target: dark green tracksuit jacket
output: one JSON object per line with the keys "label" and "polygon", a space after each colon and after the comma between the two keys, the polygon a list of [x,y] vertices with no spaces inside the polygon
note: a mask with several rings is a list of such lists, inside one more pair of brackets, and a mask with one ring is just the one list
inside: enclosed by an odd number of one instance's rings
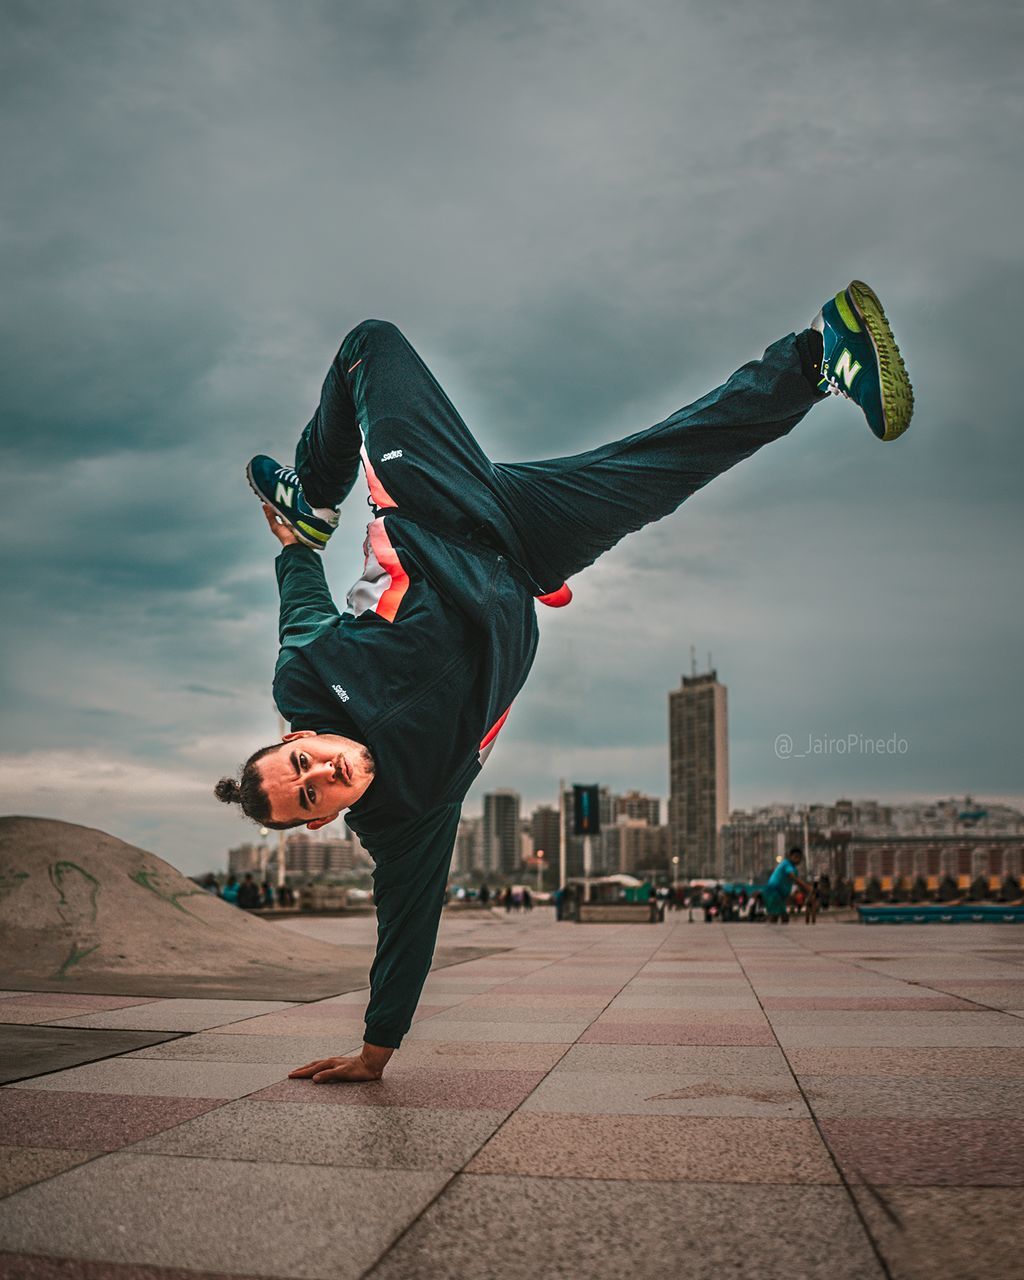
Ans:
{"label": "dark green tracksuit jacket", "polygon": [[377,952],[371,969],[365,1038],[368,1043],[397,1048],[410,1025],[432,959],[463,797],[479,772],[492,733],[525,681],[538,646],[535,607],[529,587],[514,575],[507,559],[491,549],[440,537],[396,513],[382,518],[388,539],[405,573],[400,604],[390,622],[373,610],[339,613],[331,597],[318,553],[301,546],[284,547],[276,562],[280,596],[280,652],[274,682],[275,702],[293,728],[338,733],[367,744],[377,765],[373,783],[345,816],[376,863],[373,877],[378,926]]}

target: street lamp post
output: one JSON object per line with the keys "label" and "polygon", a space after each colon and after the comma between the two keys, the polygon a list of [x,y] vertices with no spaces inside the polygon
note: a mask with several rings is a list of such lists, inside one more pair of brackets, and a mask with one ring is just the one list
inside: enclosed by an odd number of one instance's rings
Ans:
{"label": "street lamp post", "polygon": [[542,880],[545,854],[543,850],[536,850],[537,876],[537,893],[542,892]]}
{"label": "street lamp post", "polygon": [[680,856],[677,854],[672,856],[673,872],[673,906],[678,902],[678,873],[680,861]]}
{"label": "street lamp post", "polygon": [[268,851],[266,843],[266,839],[269,834],[268,828],[261,826],[259,833],[261,840],[259,848],[259,870],[261,883],[266,879],[266,875],[268,862]]}

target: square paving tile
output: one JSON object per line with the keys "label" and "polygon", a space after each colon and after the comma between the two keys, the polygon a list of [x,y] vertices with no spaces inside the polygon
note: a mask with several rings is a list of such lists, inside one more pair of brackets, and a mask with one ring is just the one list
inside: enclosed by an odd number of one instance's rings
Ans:
{"label": "square paving tile", "polygon": [[553,1067],[566,1052],[569,1046],[565,1043],[469,1041],[411,1041],[407,1039],[388,1064],[388,1078],[400,1072],[438,1069],[447,1071],[468,1070],[519,1070],[543,1073]]}
{"label": "square paving tile", "polygon": [[512,1070],[419,1071],[411,1070],[393,1072],[389,1069],[380,1081],[365,1083],[328,1082],[316,1084],[304,1079],[288,1080],[263,1090],[252,1096],[257,1100],[356,1106],[425,1107],[439,1109],[474,1109],[510,1111],[521,1103],[543,1078],[543,1072]]}
{"label": "square paving tile", "polygon": [[811,1120],[716,1117],[644,1116],[558,1116],[520,1111],[514,1114],[467,1167],[467,1172],[530,1175],[542,1169],[547,1177],[586,1177],[612,1179],[787,1183],[835,1183],[839,1178]]}
{"label": "square paving tile", "polygon": [[[802,1048],[843,1048],[984,1047],[1024,1047],[1024,1023],[1001,1014],[999,1025],[951,1026],[936,1022],[925,1025],[909,1025],[902,1020],[886,1025],[828,1026],[822,1025],[800,1026],[779,1026],[773,1014],[772,1024],[786,1051]],[[986,1015],[964,1015],[978,1023]]]}
{"label": "square paving tile", "polygon": [[769,1024],[765,1016],[757,1007],[721,1009],[682,1006],[650,1007],[627,1005],[615,1000],[601,1014],[595,1025],[624,1022],[659,1024],[719,1025],[726,1024],[737,1026],[758,1026],[767,1028]]}
{"label": "square paving tile", "polygon": [[0,1084],[21,1080],[163,1042],[177,1038],[170,1033],[86,1030],[43,1026],[0,1026]]}
{"label": "square paving tile", "polygon": [[4,1197],[22,1188],[43,1180],[93,1158],[96,1152],[84,1150],[5,1146],[0,1146],[0,1197]]}
{"label": "square paving tile", "polygon": [[[523,1280],[561,1276],[567,1280],[658,1280],[685,1275],[686,1280],[720,1280],[724,1276],[750,1276],[762,1280],[882,1280],[882,1273],[848,1199],[842,1189],[822,1186],[746,1186],[646,1183],[641,1185],[614,1181],[464,1175],[457,1178],[371,1273],[371,1280]],[[778,1221],[828,1224],[828,1231],[779,1232],[766,1250],[763,1223]]]}
{"label": "square paving tile", "polygon": [[999,1120],[976,1119],[880,1120],[824,1117],[821,1126],[839,1162],[854,1182],[864,1179],[873,1184],[936,1186],[1024,1186],[1024,1120],[1003,1118]]}
{"label": "square paving tile", "polygon": [[290,1067],[287,1063],[266,1064],[203,1062],[118,1058],[88,1064],[20,1083],[11,1087],[22,1090],[181,1098],[238,1098],[285,1078]]}
{"label": "square paving tile", "polygon": [[271,1001],[180,999],[169,998],[155,1002],[107,1012],[96,1012],[62,1020],[56,1025],[121,1029],[176,1031],[199,1031],[255,1017],[259,1015],[292,1007],[290,1003]]}
{"label": "square paving tile", "polygon": [[244,1037],[263,1036],[269,1039],[273,1037],[303,1037],[328,1036],[348,1042],[352,1041],[361,1042],[364,1022],[361,1014],[357,1016],[302,1018],[281,1019],[274,1015],[232,1024],[220,1025],[213,1029],[223,1036],[235,1035]]}
{"label": "square paving tile", "polygon": [[521,994],[505,991],[488,995],[476,995],[465,998],[458,1003],[459,1010],[466,1012],[475,1009],[493,1009],[508,1010],[515,1009],[538,1010],[568,1010],[562,1016],[568,1019],[578,1018],[591,1011],[596,1015],[609,1003],[604,997],[585,996],[568,996],[560,994]]}
{"label": "square paving tile", "polygon": [[785,1010],[912,1011],[968,1011],[971,1007],[968,1002],[950,996],[812,996],[764,996],[763,1001],[765,1009],[769,1014]]}
{"label": "square paving tile", "polygon": [[797,1075],[847,1076],[928,1077],[995,1077],[1018,1080],[1024,1076],[1024,1049],[1012,1048],[919,1047],[913,1048],[885,1047],[865,1048],[847,1047],[843,1048],[789,1048],[788,1057]]}
{"label": "square paving tile", "polygon": [[55,1093],[6,1087],[0,1090],[0,1132],[6,1145],[113,1151],[222,1105],[222,1100],[116,1096],[80,1093]]}
{"label": "square paving tile", "polygon": [[[451,1022],[502,1023],[511,1028],[522,1023],[538,1024],[543,1023],[561,1026],[587,1024],[601,1012],[602,1006],[595,1007],[592,1012],[577,1007],[532,1005],[526,1007],[460,1004],[459,1006],[436,1014],[431,1020],[431,1026],[448,1026]],[[548,1038],[555,1040],[560,1038],[556,1035]]]}
{"label": "square paving tile", "polygon": [[458,1019],[456,1010],[452,1015],[443,1015],[414,1024],[403,1043],[428,1040],[567,1043],[575,1041],[590,1025],[590,1019],[551,1022],[539,1021],[496,1022],[487,1020],[477,1022]]}
{"label": "square paving tile", "polygon": [[772,1025],[778,1029],[813,1027],[831,1028],[864,1027],[876,1028],[903,1027],[910,1029],[959,1028],[974,1036],[975,1042],[985,1043],[988,1031],[998,1032],[1006,1027],[1006,1015],[1001,1012],[984,1011],[975,1007],[966,1011],[898,1010],[828,1010],[824,1009],[802,1010],[789,1009],[776,1011],[771,1014]]}
{"label": "square paving tile", "polygon": [[720,1079],[698,1074],[601,1071],[594,1072],[565,1070],[552,1072],[524,1102],[520,1111],[588,1115],[667,1115],[793,1117],[809,1118],[809,1114],[793,1078],[779,1075],[763,1077],[726,1076]]}
{"label": "square paving tile", "polygon": [[946,1117],[963,1119],[1013,1117],[1021,1113],[1020,1082],[990,1077],[928,1078],[914,1077],[896,1080],[890,1077],[836,1077],[801,1075],[800,1083],[816,1116],[872,1118]]}
{"label": "square paving tile", "polygon": [[661,1044],[672,1045],[702,1044],[715,1045],[775,1045],[775,1038],[767,1025],[744,1025],[733,1022],[726,1023],[607,1021],[602,1019],[594,1024],[580,1038],[580,1042],[586,1044]]}
{"label": "square paving tile", "polygon": [[453,1110],[425,1108],[338,1106],[322,1103],[290,1103],[249,1100],[237,1101],[134,1146],[132,1152],[347,1167],[459,1170],[493,1133],[508,1113],[503,1110]]}
{"label": "square paving tile", "polygon": [[660,1009],[670,1011],[678,1010],[707,1012],[713,1016],[721,1016],[730,1012],[746,1013],[751,1012],[763,1017],[756,998],[750,993],[743,995],[700,995],[673,991],[669,993],[640,991],[629,986],[609,1004],[609,1010],[651,1010]]}
{"label": "square paving tile", "polygon": [[[99,995],[70,992],[21,992],[12,999],[12,1006],[25,1005],[56,1006],[62,1009],[71,1008],[79,1012],[94,1011],[107,1011],[157,1002],[150,998],[135,996],[119,996]],[[4,1014],[10,1011],[11,1005],[4,1005],[3,1010]]]}
{"label": "square paving tile", "polygon": [[[246,1274],[312,1280],[356,1280],[446,1183],[447,1173],[368,1169],[346,1169],[118,1153],[68,1172],[0,1202],[0,1233],[9,1251],[40,1252],[97,1260],[236,1273],[243,1258]],[[251,1212],[258,1208],[259,1231],[254,1234]]]}
{"label": "square paving tile", "polygon": [[27,1004],[20,1001],[4,1001],[0,1006],[0,1025],[45,1025],[55,1022],[59,1025],[61,1019],[82,1016],[82,1010],[74,1005],[61,1006],[50,1004]]}
{"label": "square paving tile", "polygon": [[909,1188],[885,1187],[878,1189],[887,1204],[888,1214],[868,1190],[857,1186],[853,1192],[895,1280],[1014,1280],[1024,1274],[1018,1233],[1007,1229],[1007,1224],[1020,1218],[1020,1192],[1014,1188]]}
{"label": "square paving tile", "polygon": [[720,1076],[781,1076],[790,1081],[791,1073],[784,1057],[778,1047],[600,1044],[580,1043],[570,1047],[554,1071],[594,1071],[698,1074],[716,1078]]}
{"label": "square paving tile", "polygon": [[336,1035],[298,1036],[275,1035],[269,1036],[223,1034],[219,1032],[206,1032],[182,1037],[126,1055],[127,1059],[152,1059],[200,1062],[289,1064],[289,1069],[317,1059],[334,1056],[346,1056],[358,1052],[362,1042],[361,1031],[344,1038]]}

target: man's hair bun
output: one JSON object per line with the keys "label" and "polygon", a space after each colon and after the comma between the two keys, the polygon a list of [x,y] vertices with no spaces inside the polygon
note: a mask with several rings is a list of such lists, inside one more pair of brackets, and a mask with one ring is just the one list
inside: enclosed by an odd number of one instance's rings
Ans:
{"label": "man's hair bun", "polygon": [[216,783],[214,791],[218,799],[225,803],[233,803],[240,804],[242,799],[240,786],[234,778],[222,778]]}

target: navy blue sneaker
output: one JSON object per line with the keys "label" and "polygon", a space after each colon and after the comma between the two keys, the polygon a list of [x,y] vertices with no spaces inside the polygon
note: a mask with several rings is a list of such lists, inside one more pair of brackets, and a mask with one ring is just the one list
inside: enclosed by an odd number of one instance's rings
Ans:
{"label": "navy blue sneaker", "polygon": [[246,473],[250,486],[258,497],[280,515],[302,543],[316,551],[323,551],[337,525],[337,517],[331,522],[314,513],[304,497],[298,475],[292,468],[283,466],[268,456],[258,455],[247,464]]}
{"label": "navy blue sneaker", "polygon": [[890,441],[901,435],[910,425],[914,403],[913,392],[904,363],[878,297],[868,285],[856,280],[825,305],[810,327],[822,334],[823,352],[818,391],[841,395],[855,402],[862,410],[873,433],[881,440]]}

